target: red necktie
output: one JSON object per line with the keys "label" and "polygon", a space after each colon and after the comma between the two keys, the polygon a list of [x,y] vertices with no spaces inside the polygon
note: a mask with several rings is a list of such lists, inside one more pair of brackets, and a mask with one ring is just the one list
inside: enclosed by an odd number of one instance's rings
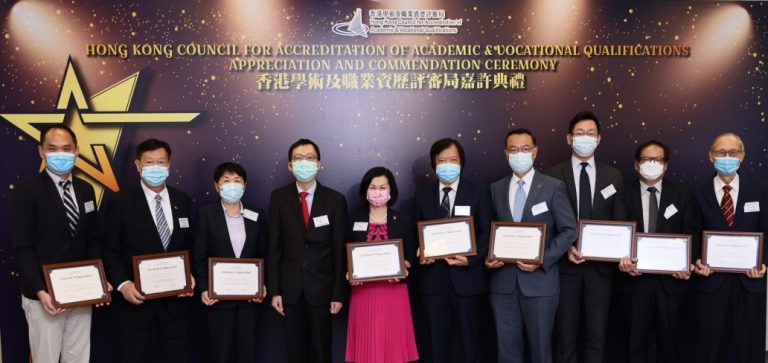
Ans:
{"label": "red necktie", "polygon": [[309,210],[306,198],[309,193],[307,192],[302,191],[301,193],[300,191],[301,204],[303,220],[304,221],[305,229],[308,228],[309,218]]}
{"label": "red necktie", "polygon": [[728,185],[723,186],[724,195],[721,200],[720,209],[725,219],[726,223],[729,228],[733,227],[734,221],[734,209],[733,200],[730,194],[732,187]]}

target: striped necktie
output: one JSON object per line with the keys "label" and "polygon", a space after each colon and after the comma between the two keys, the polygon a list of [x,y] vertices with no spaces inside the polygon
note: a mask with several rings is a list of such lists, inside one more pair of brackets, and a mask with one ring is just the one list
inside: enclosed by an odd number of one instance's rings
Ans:
{"label": "striped necktie", "polygon": [[159,194],[155,196],[156,203],[155,205],[156,225],[164,250],[167,251],[170,241],[170,237],[171,235],[162,206],[162,198]]}
{"label": "striped necktie", "polygon": [[721,200],[720,208],[727,225],[729,228],[733,227],[734,221],[734,208],[732,196],[731,197],[730,192],[733,188],[729,185],[724,185],[722,188],[724,192],[723,196]]}
{"label": "striped necktie", "polygon": [[63,190],[63,202],[67,216],[68,224],[71,236],[74,236],[76,231],[79,219],[78,211],[70,190],[70,187],[72,183],[70,179],[65,181],[60,181],[59,185]]}

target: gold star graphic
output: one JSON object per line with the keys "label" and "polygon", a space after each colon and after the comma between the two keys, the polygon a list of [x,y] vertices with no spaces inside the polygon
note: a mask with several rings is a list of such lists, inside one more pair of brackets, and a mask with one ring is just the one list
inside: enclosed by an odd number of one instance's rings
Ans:
{"label": "gold star graphic", "polygon": [[[201,113],[157,113],[129,112],[139,78],[139,71],[93,95],[87,100],[82,89],[80,80],[70,56],[68,60],[57,103],[56,112],[34,114],[30,113],[0,114],[0,116],[21,130],[34,140],[40,140],[40,130],[33,125],[64,123],[72,129],[77,136],[80,153],[76,161],[76,175],[88,181],[94,188],[98,205],[100,205],[106,188],[116,192],[120,188],[111,165],[125,124],[142,123],[175,123],[190,122]],[[74,107],[69,108],[70,103],[74,103]],[[44,160],[40,170],[45,167]]]}

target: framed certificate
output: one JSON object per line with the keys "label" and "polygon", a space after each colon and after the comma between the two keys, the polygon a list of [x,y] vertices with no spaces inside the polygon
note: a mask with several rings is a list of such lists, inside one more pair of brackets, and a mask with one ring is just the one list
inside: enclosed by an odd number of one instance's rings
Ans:
{"label": "framed certificate", "polygon": [[47,290],[51,297],[55,308],[70,308],[111,302],[111,298],[107,288],[107,283],[102,262],[100,259],[62,263],[48,264],[42,266]]}
{"label": "framed certificate", "polygon": [[346,245],[349,276],[349,282],[359,282],[385,280],[396,278],[406,278],[406,269],[404,261],[403,242],[401,239],[390,240],[371,242],[359,242],[349,243]]}
{"label": "framed certificate", "polygon": [[674,234],[636,233],[632,251],[632,257],[637,259],[637,270],[642,273],[661,274],[690,273],[692,241],[690,235]]}
{"label": "framed certificate", "polygon": [[469,256],[473,256],[477,254],[476,249],[475,230],[472,217],[461,217],[457,218],[440,219],[418,222],[419,240],[419,246],[422,259],[437,259],[447,257],[452,257],[458,255]]}
{"label": "framed certificate", "polygon": [[718,272],[743,273],[754,268],[760,268],[763,258],[763,233],[704,231],[702,237],[702,263],[709,266],[712,270]]}
{"label": "framed certificate", "polygon": [[133,266],[136,289],[147,299],[151,299],[178,295],[192,292],[189,258],[188,251],[173,252],[133,256]]}
{"label": "framed certificate", "polygon": [[488,260],[492,261],[496,260],[513,263],[519,261],[524,263],[541,265],[543,262],[546,237],[546,223],[534,223],[493,221],[491,225],[491,231]]}
{"label": "framed certificate", "polygon": [[264,259],[235,258],[223,258],[209,257],[208,262],[209,282],[208,291],[211,299],[224,300],[240,300],[263,299],[265,295],[263,288],[264,282]]}
{"label": "framed certificate", "polygon": [[589,260],[596,261],[619,262],[621,258],[630,256],[632,252],[632,245],[636,224],[635,222],[602,221],[603,220],[579,220],[579,228],[577,244],[577,248],[581,253],[584,259]]}

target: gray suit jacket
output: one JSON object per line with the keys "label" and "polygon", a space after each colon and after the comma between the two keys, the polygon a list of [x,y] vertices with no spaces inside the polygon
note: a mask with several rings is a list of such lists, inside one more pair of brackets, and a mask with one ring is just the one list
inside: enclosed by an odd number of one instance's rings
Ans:
{"label": "gray suit jacket", "polygon": [[[533,177],[531,186],[527,198],[521,222],[544,222],[547,226],[544,259],[543,265],[531,273],[520,270],[516,265],[508,264],[491,272],[490,286],[491,292],[504,294],[515,293],[517,285],[525,296],[551,296],[559,293],[559,281],[558,260],[565,254],[572,243],[577,237],[577,224],[564,182],[537,171]],[[512,177],[511,175],[491,184],[492,201],[494,210],[494,220],[501,221],[513,221],[512,212],[509,203],[509,187]],[[532,207],[544,203],[547,210],[533,216]]]}

